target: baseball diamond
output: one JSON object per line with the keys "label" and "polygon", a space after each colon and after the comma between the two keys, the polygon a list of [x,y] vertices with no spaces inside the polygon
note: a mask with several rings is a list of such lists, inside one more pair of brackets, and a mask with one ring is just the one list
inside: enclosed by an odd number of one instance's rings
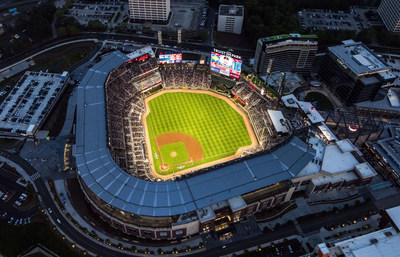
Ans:
{"label": "baseball diamond", "polygon": [[146,138],[152,171],[159,175],[168,175],[190,171],[215,164],[215,160],[220,162],[238,157],[245,148],[252,147],[258,144],[246,114],[236,106],[227,98],[208,91],[180,90],[164,90],[146,99],[147,113],[142,117],[146,128]]}

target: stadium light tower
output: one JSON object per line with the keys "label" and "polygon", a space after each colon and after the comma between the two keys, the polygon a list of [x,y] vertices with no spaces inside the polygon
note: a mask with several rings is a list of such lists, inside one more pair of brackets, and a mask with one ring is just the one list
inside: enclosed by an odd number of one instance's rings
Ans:
{"label": "stadium light tower", "polygon": [[177,43],[180,44],[182,43],[182,39],[181,35],[182,33],[180,32],[182,32],[180,28],[177,32],[178,32],[178,34]]}
{"label": "stadium light tower", "polygon": [[158,44],[161,45],[162,43],[162,31],[158,31]]}

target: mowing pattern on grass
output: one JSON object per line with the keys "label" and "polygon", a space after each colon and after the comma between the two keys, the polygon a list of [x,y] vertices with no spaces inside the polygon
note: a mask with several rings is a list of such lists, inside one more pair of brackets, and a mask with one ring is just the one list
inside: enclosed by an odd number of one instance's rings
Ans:
{"label": "mowing pattern on grass", "polygon": [[[223,100],[206,94],[197,93],[175,92],[167,92],[149,101],[150,112],[146,119],[153,157],[156,170],[159,174],[168,174],[213,161],[226,157],[234,155],[240,147],[251,145],[251,140],[242,116],[238,113],[227,103]],[[183,163],[181,165],[173,160],[171,164],[178,164],[163,171],[160,169],[161,163],[160,153],[156,143],[155,138],[163,134],[173,132],[183,133],[192,137],[200,143],[203,153],[203,159],[192,163]],[[187,149],[180,144],[177,144],[178,147],[168,147],[168,153],[175,152],[177,157],[184,156]],[[165,154],[161,153],[164,162],[170,162],[172,157]]]}
{"label": "mowing pattern on grass", "polygon": [[163,160],[165,164],[169,165],[173,165],[187,162],[189,157],[189,155],[185,145],[183,142],[178,142],[170,144],[169,144],[162,147],[160,150],[161,155]]}

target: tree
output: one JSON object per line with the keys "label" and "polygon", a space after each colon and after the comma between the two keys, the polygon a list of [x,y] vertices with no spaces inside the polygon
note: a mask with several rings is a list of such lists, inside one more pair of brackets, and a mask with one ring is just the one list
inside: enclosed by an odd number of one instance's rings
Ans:
{"label": "tree", "polygon": [[88,22],[87,28],[92,31],[104,31],[106,28],[107,27],[98,20],[92,20]]}
{"label": "tree", "polygon": [[73,35],[79,34],[80,31],[79,28],[78,28],[75,26],[67,26],[67,30],[68,34]]}
{"label": "tree", "polygon": [[207,38],[207,31],[206,30],[202,30],[199,34],[200,39],[203,41]]}

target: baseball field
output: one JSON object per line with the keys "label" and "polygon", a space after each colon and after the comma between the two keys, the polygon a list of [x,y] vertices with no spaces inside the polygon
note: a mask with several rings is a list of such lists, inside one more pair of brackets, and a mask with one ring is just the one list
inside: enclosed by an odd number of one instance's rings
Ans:
{"label": "baseball field", "polygon": [[179,173],[204,167],[239,156],[242,150],[257,144],[251,125],[243,111],[233,104],[229,99],[214,93],[206,91],[176,90],[166,90],[158,93],[145,100],[147,112],[143,118],[146,131],[147,148],[149,152],[150,166],[155,175],[164,176]]}

